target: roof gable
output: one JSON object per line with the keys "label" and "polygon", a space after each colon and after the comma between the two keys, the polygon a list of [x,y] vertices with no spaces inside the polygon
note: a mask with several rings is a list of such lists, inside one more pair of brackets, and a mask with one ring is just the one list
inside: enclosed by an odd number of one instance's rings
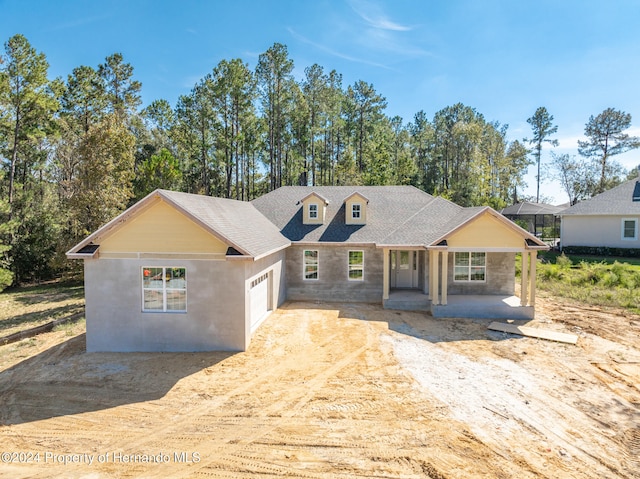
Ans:
{"label": "roof gable", "polygon": [[[287,246],[291,243],[282,236],[275,226],[249,203],[240,201],[162,190],[156,190],[86,238],[67,253],[68,257],[74,257],[83,247],[113,235],[127,223],[134,220],[160,200],[211,235],[219,242],[239,252],[244,256],[257,259]],[[189,241],[189,233],[182,231],[184,238]]]}
{"label": "roof gable", "polygon": [[101,253],[143,252],[148,253],[208,253],[225,254],[229,246],[215,235],[175,208],[161,197],[156,197],[149,206],[127,221],[122,223],[120,227],[110,231],[101,237],[97,237],[94,241],[99,244]]}
{"label": "roof gable", "polygon": [[445,242],[449,248],[505,248],[520,249],[526,247],[530,249],[549,249],[546,244],[513,222],[489,207],[475,207],[473,208],[465,208],[457,217],[452,219],[448,227],[453,226],[450,230],[435,240],[432,245],[437,246]]}

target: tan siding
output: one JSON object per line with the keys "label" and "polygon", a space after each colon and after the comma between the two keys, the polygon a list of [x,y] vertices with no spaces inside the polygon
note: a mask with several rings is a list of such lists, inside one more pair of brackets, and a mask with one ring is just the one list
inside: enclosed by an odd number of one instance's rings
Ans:
{"label": "tan siding", "polygon": [[[365,199],[358,195],[354,195],[345,202],[345,220],[346,224],[353,224],[355,225],[366,224],[367,212],[367,204]],[[361,216],[359,219],[352,219],[352,205],[357,204],[361,205],[360,206]]]}
{"label": "tan siding", "polygon": [[524,248],[524,238],[519,234],[500,221],[496,219],[489,213],[485,214],[466,225],[447,238],[447,243],[449,247],[473,247],[480,248],[484,247],[491,248],[501,247],[510,248]]}
{"label": "tan siding", "polygon": [[[303,224],[323,224],[326,210],[325,202],[320,198],[315,195],[310,195],[303,203]],[[316,204],[318,209],[318,218],[313,219],[309,217],[309,204]]]}
{"label": "tan siding", "polygon": [[105,238],[100,240],[100,253],[129,252],[159,252],[182,253],[225,253],[228,246],[183,214],[161,200],[157,202],[141,212]]}

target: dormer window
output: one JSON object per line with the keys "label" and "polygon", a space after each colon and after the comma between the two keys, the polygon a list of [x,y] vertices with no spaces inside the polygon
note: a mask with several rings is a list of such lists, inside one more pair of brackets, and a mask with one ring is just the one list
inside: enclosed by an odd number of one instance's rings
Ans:
{"label": "dormer window", "polygon": [[348,225],[362,225],[366,224],[368,214],[367,211],[367,207],[369,200],[361,194],[356,191],[344,199],[345,209],[345,223]]}
{"label": "dormer window", "polygon": [[303,224],[318,225],[324,223],[327,207],[329,203],[324,197],[315,192],[312,192],[301,200],[303,216]]}

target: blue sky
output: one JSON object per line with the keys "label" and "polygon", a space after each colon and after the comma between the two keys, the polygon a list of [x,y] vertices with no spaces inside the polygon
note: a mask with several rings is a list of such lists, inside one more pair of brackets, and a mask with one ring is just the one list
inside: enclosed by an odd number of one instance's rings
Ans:
{"label": "blue sky", "polygon": [[[526,121],[539,106],[546,106],[558,126],[556,153],[577,154],[577,140],[581,138],[590,115],[597,115],[609,106],[632,114],[633,122],[629,133],[640,136],[640,0],[537,0],[477,0],[318,0],[278,1],[242,0],[178,1],[0,0],[0,38],[3,43],[15,33],[23,33],[36,49],[45,53],[50,64],[50,77],[65,77],[78,65],[98,66],[111,53],[120,52],[133,65],[135,78],[143,83],[142,94],[144,104],[163,97],[174,105],[179,96],[186,93],[222,59],[240,58],[254,68],[260,55],[276,42],[285,44],[295,64],[295,76],[301,79],[305,68],[315,63],[342,74],[344,88],[360,79],[372,84],[388,101],[387,115],[400,115],[407,123],[421,109],[431,118],[439,110],[460,101],[482,113],[487,120],[509,125],[508,138],[521,140],[532,133]],[[547,179],[541,186],[541,193],[559,203],[568,200],[557,184]],[[615,157],[628,169],[640,163],[640,151]],[[531,167],[526,194],[535,194],[535,178]],[[550,148],[543,151],[543,161],[548,161]]]}

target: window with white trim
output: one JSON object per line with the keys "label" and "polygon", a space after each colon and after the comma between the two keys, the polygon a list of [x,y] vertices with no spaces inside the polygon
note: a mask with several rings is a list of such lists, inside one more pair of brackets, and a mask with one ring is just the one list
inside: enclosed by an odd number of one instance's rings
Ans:
{"label": "window with white trim", "polygon": [[319,280],[319,255],[318,250],[303,250],[303,280]]}
{"label": "window with white trim", "polygon": [[482,252],[454,252],[454,282],[484,282],[486,278],[486,253]]}
{"label": "window with white trim", "polygon": [[164,267],[142,267],[142,277],[143,301],[142,308],[144,312],[186,312],[187,306],[187,293],[186,268]]}
{"label": "window with white trim", "polygon": [[348,279],[351,281],[363,281],[364,271],[364,252],[360,250],[355,251],[349,251],[348,256]]}
{"label": "window with white trim", "polygon": [[355,219],[360,219],[361,217],[361,206],[359,203],[356,203],[352,204],[352,218]]}
{"label": "window with white trim", "polygon": [[318,217],[318,205],[314,203],[310,203],[312,204],[309,204],[309,218],[312,219],[317,219]]}
{"label": "window with white trim", "polygon": [[622,240],[638,240],[638,226],[637,219],[631,218],[624,218],[621,225],[622,231]]}

